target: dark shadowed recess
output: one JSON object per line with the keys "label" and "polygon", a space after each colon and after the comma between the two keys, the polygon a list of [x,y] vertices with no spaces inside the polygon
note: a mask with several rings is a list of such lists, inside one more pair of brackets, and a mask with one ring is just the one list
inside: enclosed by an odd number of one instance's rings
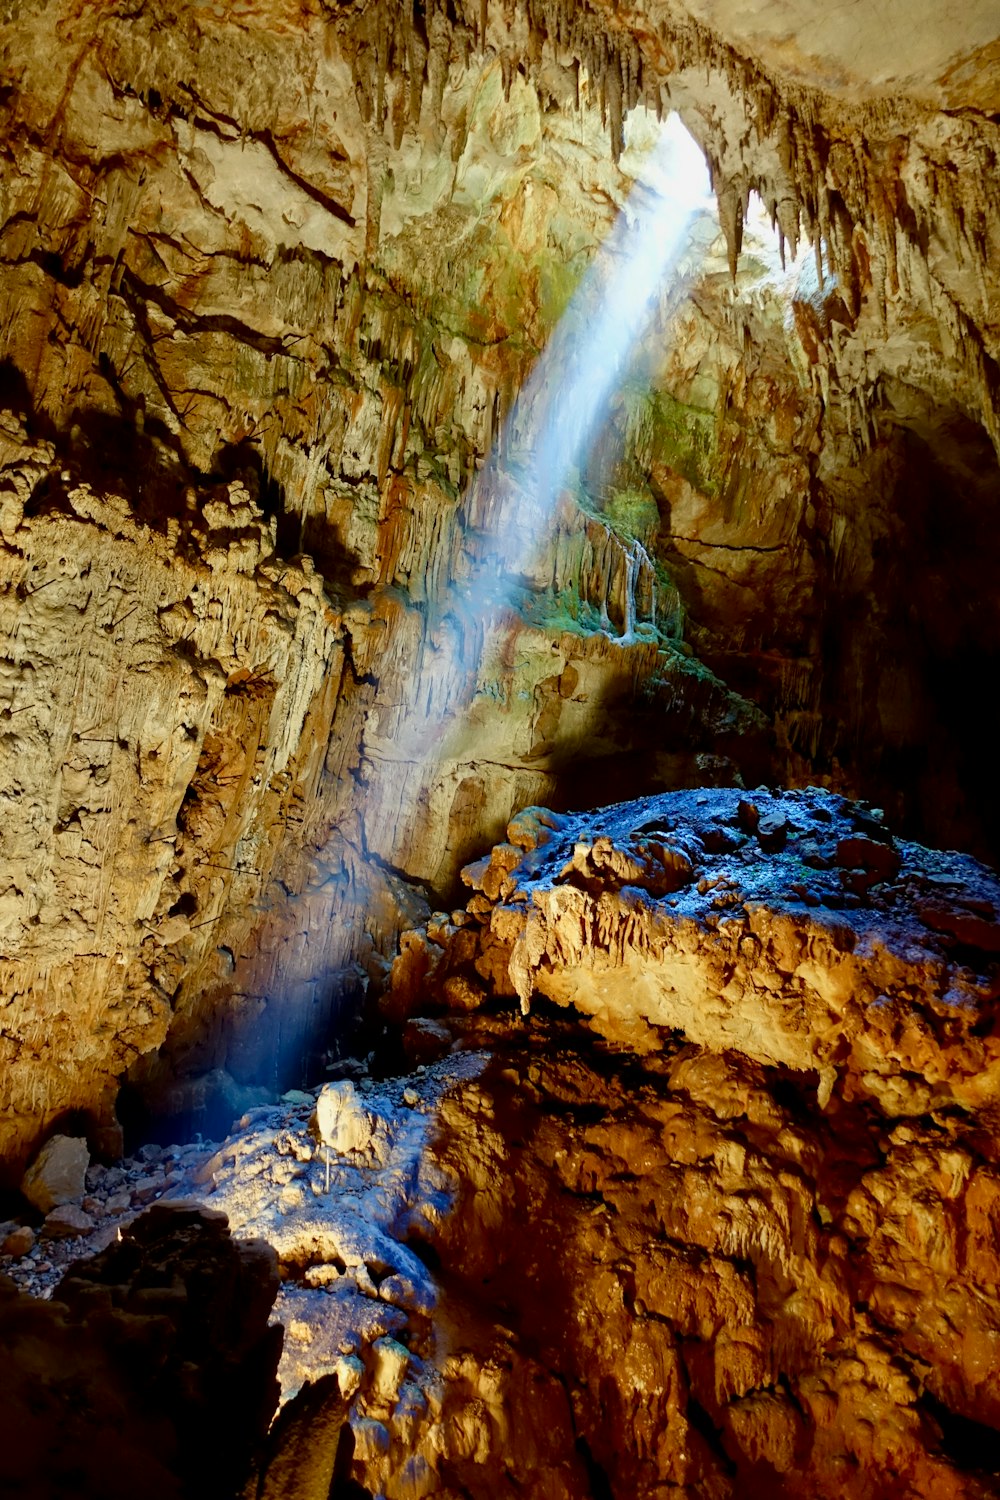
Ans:
{"label": "dark shadowed recess", "polygon": [[[698,649],[705,663],[773,719],[782,712],[781,663],[803,658],[812,672],[820,736],[816,750],[796,744],[796,724],[786,723],[791,753],[776,768],[777,781],[829,778],[838,789],[884,807],[897,834],[937,848],[958,848],[994,865],[1000,863],[1000,780],[996,777],[994,748],[1000,726],[1000,700],[995,690],[1000,659],[1000,474],[993,446],[981,427],[957,412],[943,412],[910,427],[886,425],[877,442],[894,450],[894,489],[862,495],[860,512],[839,517],[847,529],[843,552],[862,549],[872,511],[871,567],[843,566],[843,553],[835,544],[831,499],[810,546],[817,572],[808,620],[776,615],[763,634],[746,641],[744,621],[698,631]],[[677,583],[695,624],[700,610],[696,583],[678,572]]]}

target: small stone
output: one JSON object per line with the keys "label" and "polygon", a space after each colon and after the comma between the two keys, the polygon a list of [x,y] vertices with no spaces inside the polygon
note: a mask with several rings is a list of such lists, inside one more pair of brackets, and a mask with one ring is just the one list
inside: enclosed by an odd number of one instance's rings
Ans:
{"label": "small stone", "polygon": [[8,1233],[0,1249],[3,1254],[16,1258],[20,1258],[29,1254],[35,1243],[35,1233],[31,1227],[24,1225],[17,1228]]}
{"label": "small stone", "polygon": [[163,1148],[155,1143],[148,1143],[139,1148],[137,1156],[140,1161],[147,1164],[161,1161],[163,1154]]}
{"label": "small stone", "polygon": [[302,1090],[296,1089],[292,1089],[287,1091],[281,1096],[282,1102],[294,1106],[312,1106],[313,1102],[313,1095]]}
{"label": "small stone", "polygon": [[769,853],[776,853],[781,851],[785,846],[788,830],[787,819],[780,815],[770,815],[759,820],[757,828],[757,838],[762,851]]}
{"label": "small stone", "polygon": [[129,1210],[132,1202],[131,1192],[125,1187],[117,1191],[106,1200],[105,1209],[106,1214],[119,1214]]}
{"label": "small stone", "polygon": [[744,832],[752,834],[756,832],[760,821],[760,814],[756,805],[742,798],[738,804],[737,813],[739,825]]}
{"label": "small stone", "polygon": [[799,844],[796,851],[800,860],[809,867],[820,870],[829,868],[831,861],[823,852],[819,845],[813,840],[802,840]]}
{"label": "small stone", "polygon": [[162,1172],[158,1172],[140,1179],[133,1186],[131,1197],[133,1202],[143,1204],[151,1202],[164,1191],[167,1182],[166,1175]]}
{"label": "small stone", "polygon": [[403,1030],[401,1039],[404,1052],[413,1065],[431,1063],[446,1055],[450,1050],[454,1039],[452,1033],[442,1024],[427,1017],[417,1017],[407,1022]]}
{"label": "small stone", "polygon": [[309,1266],[305,1271],[304,1278],[306,1285],[315,1288],[327,1286],[338,1283],[343,1273],[333,1263],[323,1263]]}
{"label": "small stone", "polygon": [[88,1242],[88,1253],[99,1254],[121,1238],[121,1231],[119,1226],[105,1223],[94,1231]]}
{"label": "small stone", "polygon": [[364,1375],[364,1367],[362,1361],[355,1354],[344,1354],[337,1360],[335,1368],[341,1393],[345,1401],[349,1402],[360,1388]]}
{"label": "small stone", "polygon": [[94,1217],[102,1217],[105,1212],[105,1204],[103,1199],[96,1197],[91,1194],[84,1197],[81,1204],[83,1211]]}
{"label": "small stone", "polygon": [[[54,1208],[46,1217],[41,1227],[42,1237],[52,1239],[67,1238],[88,1233],[94,1228],[94,1220],[80,1208],[72,1204],[64,1204]],[[43,1263],[39,1263],[36,1269],[43,1270]]]}
{"label": "small stone", "polygon": [[85,1139],[56,1134],[44,1145],[22,1180],[21,1193],[44,1214],[56,1207],[82,1198],[86,1189],[85,1179],[89,1161],[89,1153]]}
{"label": "small stone", "polygon": [[443,998],[448,1009],[455,1012],[469,1013],[482,1007],[486,1000],[486,993],[482,986],[473,982],[464,975],[452,975],[445,980],[442,989]]}
{"label": "small stone", "polygon": [[897,851],[884,843],[860,836],[838,839],[835,856],[837,865],[847,869],[862,869],[868,872],[878,881],[892,880],[898,872],[901,860]]}

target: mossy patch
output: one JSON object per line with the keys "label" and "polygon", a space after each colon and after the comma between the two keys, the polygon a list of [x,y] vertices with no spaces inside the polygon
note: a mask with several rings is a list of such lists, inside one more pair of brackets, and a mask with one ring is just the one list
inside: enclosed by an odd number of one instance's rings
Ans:
{"label": "mossy patch", "polygon": [[623,489],[610,492],[603,501],[603,513],[614,531],[619,535],[630,540],[639,540],[646,547],[650,546],[658,528],[659,522],[659,510],[650,492],[637,489]]}
{"label": "mossy patch", "polygon": [[602,621],[600,611],[588,601],[583,599],[575,586],[569,586],[556,593],[552,592],[536,593],[527,589],[518,589],[512,593],[510,603],[527,622],[550,634],[568,633],[586,636],[608,628],[606,620]]}
{"label": "mossy patch", "polygon": [[716,494],[717,445],[715,416],[712,412],[685,405],[666,391],[645,385],[626,383],[619,394],[623,434],[626,450],[642,470],[648,473],[656,463],[669,466],[682,475],[695,488],[707,496]]}

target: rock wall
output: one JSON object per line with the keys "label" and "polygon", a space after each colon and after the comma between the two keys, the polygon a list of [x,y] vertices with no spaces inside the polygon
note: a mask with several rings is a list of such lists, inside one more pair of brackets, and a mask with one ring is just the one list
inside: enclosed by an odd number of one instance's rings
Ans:
{"label": "rock wall", "polygon": [[[36,2],[4,11],[0,260],[5,789],[0,1154],[15,1163],[68,1110],[106,1126],[124,1071],[153,1108],[201,1117],[208,1088],[279,1087],[320,1064],[332,1031],[345,1031],[427,893],[444,901],[463,862],[495,839],[520,805],[600,801],[613,778],[629,790],[772,775],[899,794],[912,826],[987,847],[993,813],[973,715],[955,710],[954,661],[975,681],[995,655],[995,606],[977,603],[940,645],[938,617],[980,593],[992,569],[996,368],[993,65],[943,79],[938,61],[874,92],[849,77],[832,90],[740,50],[728,20],[642,7],[328,8],[282,0],[227,11]],[[711,160],[721,228],[703,221],[685,297],[671,287],[594,451],[550,518],[537,516],[516,447],[533,414],[515,399],[637,174],[658,113],[677,105]],[[783,273],[753,236],[733,283],[749,188],[756,187],[788,244],[814,239],[820,268]],[[502,529],[512,517],[540,546],[505,585]],[[943,514],[961,495],[966,521],[957,550]],[[913,596],[926,597],[925,642],[914,652]]]}

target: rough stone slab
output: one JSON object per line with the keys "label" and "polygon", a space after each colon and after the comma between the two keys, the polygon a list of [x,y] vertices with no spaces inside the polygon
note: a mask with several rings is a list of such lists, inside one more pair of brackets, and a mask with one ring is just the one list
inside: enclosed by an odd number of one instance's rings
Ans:
{"label": "rough stone slab", "polygon": [[[456,976],[471,975],[529,1010],[536,996],[577,1008],[605,1038],[642,1054],[658,1050],[666,1033],[678,1031],[709,1051],[736,1050],[761,1063],[815,1074],[820,1101],[828,1101],[839,1077],[844,1089],[875,1099],[889,1116],[915,1115],[950,1103],[973,1109],[1000,1100],[1000,1038],[997,1034],[1000,928],[1000,879],[973,859],[893,839],[878,809],[815,789],[783,792],[714,789],[676,792],[572,816],[529,809],[514,820],[489,866],[478,861],[464,876],[477,892],[467,909],[478,926],[478,943],[469,948],[469,927],[414,936],[394,976],[402,987],[395,1012],[436,1002],[444,1009]],[[412,986],[414,944],[422,947],[422,985]],[[523,850],[516,864],[509,861],[512,844]]]}
{"label": "rough stone slab", "polygon": [[22,1179],[21,1190],[25,1197],[44,1214],[54,1208],[81,1198],[86,1190],[86,1174],[90,1159],[86,1141],[80,1138],[56,1134],[46,1143]]}

